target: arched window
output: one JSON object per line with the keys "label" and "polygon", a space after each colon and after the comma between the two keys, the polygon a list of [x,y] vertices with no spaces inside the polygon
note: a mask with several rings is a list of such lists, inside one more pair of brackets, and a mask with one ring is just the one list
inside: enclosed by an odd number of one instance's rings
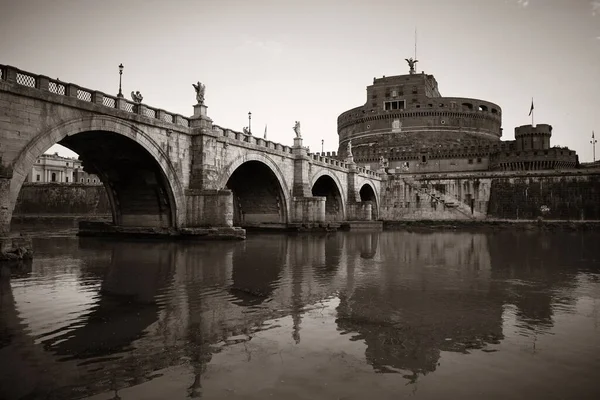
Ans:
{"label": "arched window", "polygon": [[51,182],[56,182],[56,173],[52,173],[51,178]]}

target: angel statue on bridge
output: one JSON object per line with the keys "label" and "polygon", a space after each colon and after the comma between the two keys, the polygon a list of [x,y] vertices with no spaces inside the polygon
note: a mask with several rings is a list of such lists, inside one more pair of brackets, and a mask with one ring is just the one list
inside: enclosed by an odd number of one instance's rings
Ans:
{"label": "angel statue on bridge", "polygon": [[296,138],[301,138],[301,132],[300,123],[299,121],[295,121],[295,125],[294,125],[293,129],[296,135]]}
{"label": "angel statue on bridge", "polygon": [[199,104],[203,104],[204,100],[205,89],[205,85],[201,83],[198,80],[197,84],[193,84],[193,86],[196,92],[196,97],[198,105]]}
{"label": "angel statue on bridge", "polygon": [[353,156],[352,151],[352,143],[350,139],[347,144],[347,157],[351,157]]}
{"label": "angel statue on bridge", "polygon": [[134,102],[138,104],[142,102],[143,98],[143,97],[140,92],[141,91],[135,91],[137,92],[132,91],[131,93],[131,97]]}

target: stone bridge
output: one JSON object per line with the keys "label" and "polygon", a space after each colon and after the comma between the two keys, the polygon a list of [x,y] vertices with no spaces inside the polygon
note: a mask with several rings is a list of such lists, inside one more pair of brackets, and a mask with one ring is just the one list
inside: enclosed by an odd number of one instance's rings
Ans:
{"label": "stone bridge", "polygon": [[340,160],[309,153],[300,136],[289,146],[214,125],[204,104],[195,104],[193,117],[186,117],[79,86],[20,70],[10,66],[0,65],[0,234],[8,232],[12,215],[20,189],[37,158],[51,146],[58,143],[78,153],[86,171],[98,175],[104,184],[111,204],[114,226],[122,228],[148,228],[182,233],[202,228],[319,226],[346,221],[361,221],[377,219],[381,179],[381,174],[357,166],[352,159]]}

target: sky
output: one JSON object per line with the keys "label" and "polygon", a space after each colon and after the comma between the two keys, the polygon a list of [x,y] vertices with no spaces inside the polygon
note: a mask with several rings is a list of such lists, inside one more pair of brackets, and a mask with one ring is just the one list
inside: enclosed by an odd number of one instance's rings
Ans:
{"label": "sky", "polygon": [[[600,0],[242,0],[117,0],[0,0],[0,63],[114,95],[118,94],[118,64],[123,63],[123,93],[140,90],[147,105],[191,117],[196,94],[191,84],[199,81],[206,85],[205,104],[215,125],[240,131],[248,124],[248,112],[252,112],[251,133],[261,137],[267,125],[267,139],[292,146],[294,121],[300,121],[305,145],[313,152],[326,151],[338,151],[337,118],[342,112],[366,103],[366,87],[377,77],[407,74],[405,58],[414,57],[416,28],[418,70],[435,76],[442,96],[475,98],[494,102],[503,109],[503,140],[514,140],[514,127],[532,123],[528,113],[533,97],[535,123],[548,123],[554,127],[551,145],[566,146],[578,152],[580,161],[592,161],[591,131],[600,136]],[[50,150],[70,157],[73,153],[54,146]]]}

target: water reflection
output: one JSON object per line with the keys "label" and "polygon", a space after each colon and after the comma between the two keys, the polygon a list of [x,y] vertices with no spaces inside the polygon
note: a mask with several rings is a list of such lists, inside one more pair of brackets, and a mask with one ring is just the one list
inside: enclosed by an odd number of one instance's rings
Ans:
{"label": "water reflection", "polygon": [[[556,313],[577,313],[577,302],[585,286],[585,296],[595,296],[600,258],[594,247],[598,234],[428,233],[388,232],[383,233],[344,233],[321,235],[260,235],[243,242],[196,243],[128,242],[67,237],[39,239],[36,243],[36,256],[30,270],[15,271],[0,278],[0,361],[11,368],[0,368],[0,398],[38,397],[77,398],[95,393],[122,393],[122,389],[160,378],[159,372],[170,366],[188,365],[192,373],[184,388],[188,398],[199,398],[206,391],[207,369],[225,361],[217,355],[258,345],[270,354],[280,354],[280,348],[312,348],[315,337],[326,336],[324,325],[331,319],[338,331],[335,343],[353,347],[375,373],[398,373],[410,384],[439,369],[445,352],[469,354],[477,349],[494,352],[505,339],[507,322],[522,335],[532,331],[537,335],[552,332]],[[321,314],[319,322],[311,312],[318,303],[336,300],[335,315]],[[274,342],[255,342],[273,328],[282,333]],[[289,318],[290,323],[273,326],[272,321]],[[511,324],[507,309],[514,309],[515,323]],[[310,365],[310,358],[300,358],[294,363]],[[252,362],[252,353],[243,354],[244,362]]]}
{"label": "water reflection", "polygon": [[410,381],[416,380],[419,375],[435,371],[441,351],[463,351],[474,348],[481,348],[487,343],[497,343],[502,337],[502,298],[489,280],[490,262],[486,235],[446,233],[419,234],[411,233],[399,233],[392,236],[386,235],[382,237],[381,251],[375,262],[364,262],[358,257],[352,257],[353,253],[362,256],[364,245],[371,247],[372,242],[362,237],[349,244],[348,275],[354,277],[340,294],[337,323],[342,333],[352,335],[352,340],[363,340],[367,345],[366,358],[377,372],[403,372]]}

